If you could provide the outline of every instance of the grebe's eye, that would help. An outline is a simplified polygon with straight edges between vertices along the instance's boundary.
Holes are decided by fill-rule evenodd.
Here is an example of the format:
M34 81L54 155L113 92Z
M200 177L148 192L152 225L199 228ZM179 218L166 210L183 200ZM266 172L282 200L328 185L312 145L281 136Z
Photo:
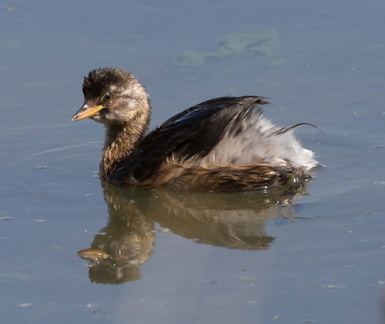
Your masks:
M108 93L105 93L103 97L103 101L106 102L110 101L112 99L112 95L111 94L107 92Z

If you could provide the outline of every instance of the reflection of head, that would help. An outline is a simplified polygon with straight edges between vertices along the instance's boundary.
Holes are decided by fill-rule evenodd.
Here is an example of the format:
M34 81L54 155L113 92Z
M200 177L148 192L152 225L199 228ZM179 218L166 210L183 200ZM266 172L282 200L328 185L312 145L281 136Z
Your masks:
M151 255L154 236L150 231L141 232L139 229L137 232L131 232L119 235L116 233L96 235L91 247L102 247L109 257L101 260L96 260L99 262L92 263L89 269L89 275L92 282L101 283L117 284L129 281L134 281L141 278L140 269L141 265L147 261Z

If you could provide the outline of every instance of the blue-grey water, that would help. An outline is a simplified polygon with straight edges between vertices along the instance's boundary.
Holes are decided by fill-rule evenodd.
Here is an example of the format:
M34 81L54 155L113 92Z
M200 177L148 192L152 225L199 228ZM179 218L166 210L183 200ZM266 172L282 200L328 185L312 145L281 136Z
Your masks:
M1 323L375 323L385 322L385 135L384 131L385 41L385 2L376 0L361 1L200 1L189 2L165 1L13 1L0 2L0 202L0 305ZM218 96L255 94L269 97L272 104L265 109L265 114L280 126L306 122L317 125L322 131L309 127L300 128L296 133L305 147L314 150L321 166L312 180L296 188L226 194L125 190L102 184L96 175L104 133L101 126L90 120L73 123L69 120L83 102L81 90L82 77L91 69L105 66L128 68L143 82L151 96L153 108L153 127L177 112L201 101ZM76 254L80 249L101 249L107 255L92 261L81 259Z

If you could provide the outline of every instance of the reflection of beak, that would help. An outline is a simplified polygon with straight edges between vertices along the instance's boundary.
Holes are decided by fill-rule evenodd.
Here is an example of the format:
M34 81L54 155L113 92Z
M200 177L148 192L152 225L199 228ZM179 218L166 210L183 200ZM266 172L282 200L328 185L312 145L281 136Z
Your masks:
M71 120L74 121L82 120L83 119L94 116L102 109L105 107L102 105L97 105L89 108L87 104L85 104L77 111Z

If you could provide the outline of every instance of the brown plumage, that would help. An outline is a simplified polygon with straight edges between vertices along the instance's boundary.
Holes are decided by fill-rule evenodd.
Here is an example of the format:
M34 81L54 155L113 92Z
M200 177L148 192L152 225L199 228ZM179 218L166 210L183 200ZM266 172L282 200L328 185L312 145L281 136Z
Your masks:
M287 128L279 128L263 117L261 106L268 103L263 97L255 96L233 97L223 97L209 100L187 109L169 119L147 135L151 110L149 96L138 80L128 71L112 68L103 68L91 71L84 79L83 90L85 102L71 120L80 120L88 117L105 125L106 137L99 169L100 176L109 182L124 186L146 186L150 187L167 186L182 189L231 189L250 189L285 184L290 177L310 176L311 169L317 165L312 152L303 148L295 138L293 132L300 124Z

